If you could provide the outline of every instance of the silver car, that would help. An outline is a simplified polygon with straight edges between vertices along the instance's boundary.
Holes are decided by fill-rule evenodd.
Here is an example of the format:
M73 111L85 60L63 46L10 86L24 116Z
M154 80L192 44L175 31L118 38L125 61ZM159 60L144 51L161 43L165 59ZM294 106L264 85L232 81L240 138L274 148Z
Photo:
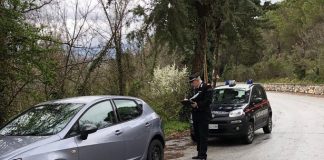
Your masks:
M161 118L151 109L149 105L142 100L134 97L114 96L85 96L51 101L42 103L35 106L16 117L0 129L0 160L163 160L164 146L165 144Z

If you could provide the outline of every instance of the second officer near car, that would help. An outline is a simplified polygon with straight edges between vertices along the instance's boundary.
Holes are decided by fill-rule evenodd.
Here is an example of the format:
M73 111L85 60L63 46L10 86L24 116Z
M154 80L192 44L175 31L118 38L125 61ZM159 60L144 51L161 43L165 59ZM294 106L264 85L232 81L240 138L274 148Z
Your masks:
M189 76L189 82L190 82L193 89L193 95L189 100L191 101L192 113L193 126L195 134L195 138L197 143L197 147L198 155L191 158L194 159L199 159L203 160L207 159L207 147L208 129L208 125L211 118L211 112L210 107L211 99L211 92L208 87L207 84L202 81L198 73L193 75Z

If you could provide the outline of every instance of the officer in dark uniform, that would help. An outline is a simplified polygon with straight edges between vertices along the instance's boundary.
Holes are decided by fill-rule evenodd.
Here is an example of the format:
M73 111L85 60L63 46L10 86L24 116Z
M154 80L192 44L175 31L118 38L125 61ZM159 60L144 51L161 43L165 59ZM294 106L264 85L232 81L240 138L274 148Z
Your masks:
M194 74L194 75L189 76L189 83L190 81L192 88L193 86L193 95L189 100L193 102L191 102L192 110L192 117L194 130L195 138L197 143L197 147L198 155L194 157L191 158L194 159L198 159L203 160L207 159L207 149L208 129L208 125L211 118L211 114L210 105L212 97L211 94L211 87L206 85L208 84L203 82L198 74Z

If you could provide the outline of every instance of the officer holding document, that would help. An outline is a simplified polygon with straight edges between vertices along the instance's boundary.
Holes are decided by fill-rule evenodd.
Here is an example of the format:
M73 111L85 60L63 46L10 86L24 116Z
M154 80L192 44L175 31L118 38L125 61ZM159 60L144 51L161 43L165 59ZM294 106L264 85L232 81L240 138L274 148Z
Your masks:
M192 159L196 159L205 160L207 159L207 147L208 129L208 125L211 118L211 114L210 105L212 97L211 92L211 91L207 85L207 84L202 81L198 73L193 75L189 76L189 81L193 89L193 96L190 98L183 101L184 105L186 103L191 105L192 109L192 117L195 136L195 138L197 142L197 149L198 153L197 156L192 157Z

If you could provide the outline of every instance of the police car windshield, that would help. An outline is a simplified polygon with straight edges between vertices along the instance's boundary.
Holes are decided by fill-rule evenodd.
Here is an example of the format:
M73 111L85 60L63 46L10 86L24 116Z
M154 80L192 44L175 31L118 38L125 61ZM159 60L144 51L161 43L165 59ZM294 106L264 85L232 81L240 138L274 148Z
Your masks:
M237 104L248 103L249 97L249 91L245 90L246 89L232 88L226 88L224 89L218 89L214 90L213 95L212 103L215 104Z

